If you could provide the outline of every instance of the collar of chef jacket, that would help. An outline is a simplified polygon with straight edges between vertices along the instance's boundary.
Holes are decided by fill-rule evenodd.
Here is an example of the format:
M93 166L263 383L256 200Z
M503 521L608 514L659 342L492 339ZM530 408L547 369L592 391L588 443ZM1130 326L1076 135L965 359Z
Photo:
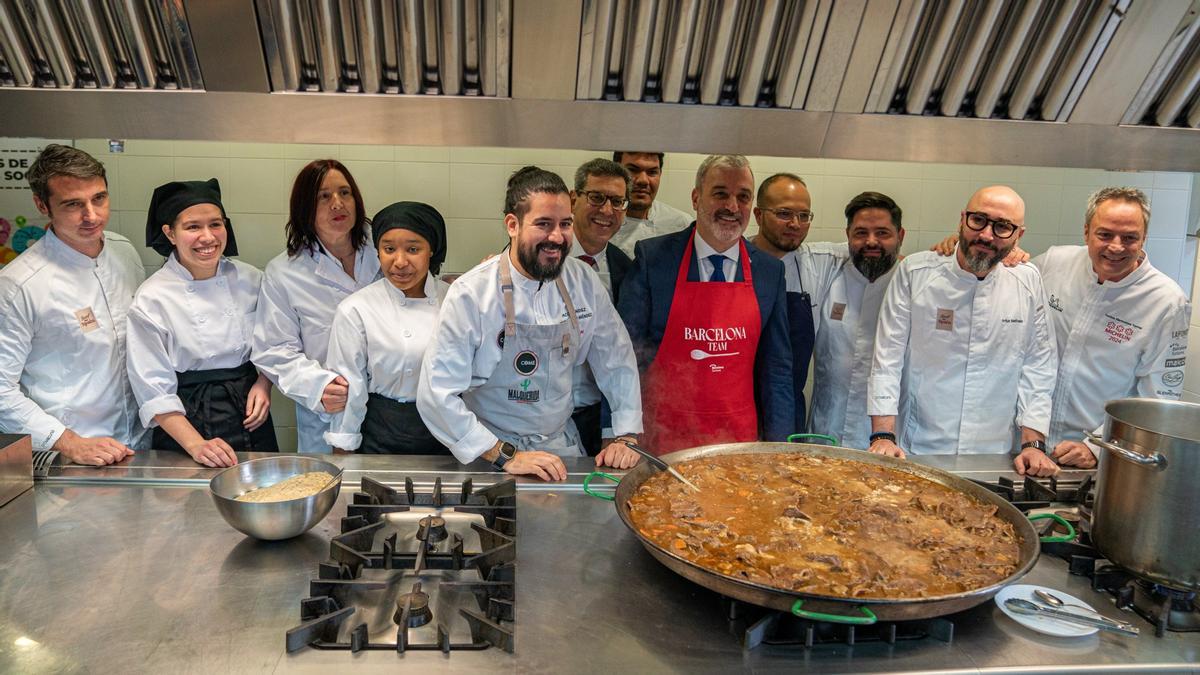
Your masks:
M100 258L107 248L107 239L100 254L94 259L76 250L57 237L52 229L47 229L43 238L48 251L59 261L75 267L94 267L98 265Z
M1087 263L1085 267L1088 277L1092 284L1101 285L1107 288L1122 288L1130 285L1134 283L1147 275L1152 268L1148 255L1143 251L1144 255L1141 264L1120 281L1107 281L1100 284L1096 273L1092 265L1090 255L1087 255ZM1086 245L1084 248L1086 254Z

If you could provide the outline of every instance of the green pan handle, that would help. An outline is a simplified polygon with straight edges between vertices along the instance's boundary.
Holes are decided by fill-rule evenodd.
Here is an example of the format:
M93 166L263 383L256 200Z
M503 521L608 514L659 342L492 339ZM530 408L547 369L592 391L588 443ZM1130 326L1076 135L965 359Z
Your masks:
M808 439L808 438L824 440L836 447L840 446L838 438L830 435L820 434L797 433L788 436L786 441L790 443L795 442L802 442L802 439Z
M588 474L583 481L583 489L586 494L601 499L609 501L615 501L615 497L611 495L596 492L592 490L590 485L593 480L597 478L603 478L611 481L614 483L619 483L621 479L618 477L607 473L594 471Z
M1028 517L1030 521L1046 519L1051 519L1067 528L1067 534L1055 536L1044 536L1040 538L1040 542L1047 542L1051 543L1060 542L1069 542L1075 540L1077 534L1070 522L1058 515L1050 513L1051 514L1039 514Z
M793 605L791 611L795 616L812 620L857 625L871 625L877 623L877 617L870 609L861 605L856 607L864 616L846 616L814 612L802 609L803 599L797 599Z

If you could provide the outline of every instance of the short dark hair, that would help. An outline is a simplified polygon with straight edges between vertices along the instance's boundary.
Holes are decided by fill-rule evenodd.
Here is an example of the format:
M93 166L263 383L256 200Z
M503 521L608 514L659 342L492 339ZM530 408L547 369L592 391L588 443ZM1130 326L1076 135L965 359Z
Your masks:
M507 183L505 196L504 211L505 215L512 214L520 220L529 211L529 200L532 194L537 193L570 195L565 183L558 174L531 165L521 168L512 174Z
M850 200L845 209L847 228L849 228L855 215L860 211L869 208L877 208L887 210L897 231L902 228L902 211L892 198L878 192L868 191L859 194Z
M355 206L355 221L350 232L351 242L356 251L367 242L369 222L360 190L347 168L336 159L319 159L311 162L301 169L294 181L289 202L289 218L285 227L288 255L293 258L303 250L314 251L319 241L315 226L318 196L322 182L330 170L337 170L344 176L351 190Z
M792 173L781 172L772 175L766 178L759 186L756 196L756 205L760 206L764 200L766 192L773 183L783 180L789 180L798 183L803 186L807 187L807 185L801 177Z
M606 177L620 178L624 181L626 188L626 198L630 198L631 188L631 176L628 170L616 162L601 158L595 158L581 165L576 171L574 177L574 190L577 194L585 189L588 177L608 178Z
M50 197L49 181L56 176L66 176L82 180L97 178L104 179L107 186L106 173L103 164L86 152L72 147L59 144L48 144L41 151L26 174L27 180L34 195L48 206Z
M664 158L665 154L661 152L654 152L634 150L624 150L622 151L614 151L612 161L619 164L622 160L623 154L653 154L657 156L660 170L664 165Z

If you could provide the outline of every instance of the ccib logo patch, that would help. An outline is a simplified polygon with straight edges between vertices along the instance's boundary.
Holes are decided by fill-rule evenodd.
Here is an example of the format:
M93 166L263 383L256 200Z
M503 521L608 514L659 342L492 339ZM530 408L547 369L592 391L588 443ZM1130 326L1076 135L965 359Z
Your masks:
M524 376L529 376L536 372L539 366L539 360L537 356L534 352L526 350L517 354L514 360L514 368L517 373Z

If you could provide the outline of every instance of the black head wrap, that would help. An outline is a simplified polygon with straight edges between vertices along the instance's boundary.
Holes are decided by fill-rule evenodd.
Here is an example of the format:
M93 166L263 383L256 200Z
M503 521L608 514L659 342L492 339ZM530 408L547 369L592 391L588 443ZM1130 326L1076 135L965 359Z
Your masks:
M154 190L148 211L146 230L146 245L165 257L170 255L175 248L162 229L163 224L171 226L178 215L189 207L201 204L213 204L217 206L226 220L227 240L223 255L228 256L237 256L237 247L233 230L221 201L220 187L217 179L213 178L206 181L175 181L159 186Z
M395 203L381 210L371 221L373 243L378 249L379 241L386 232L393 229L405 229L420 235L429 242L432 252L430 263L430 272L437 276L446 257L446 231L444 219L438 211L428 204L407 201Z

